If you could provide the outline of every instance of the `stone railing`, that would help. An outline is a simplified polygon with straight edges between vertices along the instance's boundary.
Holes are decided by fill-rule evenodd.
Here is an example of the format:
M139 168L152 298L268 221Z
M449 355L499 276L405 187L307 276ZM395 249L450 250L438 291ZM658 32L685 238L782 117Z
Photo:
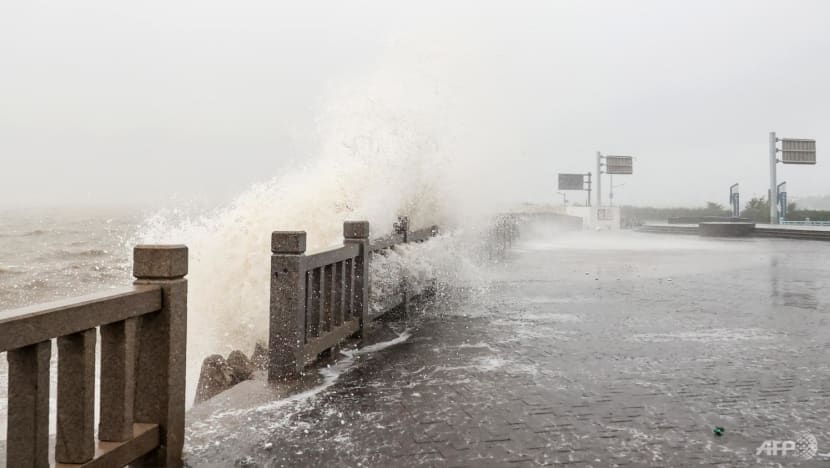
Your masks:
M496 216L490 231L486 237L485 240L490 258L499 258L504 256L506 252L510 249L519 236L519 227L520 219L517 215L509 214Z
M307 364L316 359L321 352L335 350L343 339L356 334L361 335L368 320L369 222L345 222L344 227L344 246L313 254L306 255L306 235L305 231L273 232L272 237L271 288L269 342L269 381L299 376Z
M56 465L69 464L84 466L123 466L138 461L145 466L180 466L184 439L187 288L188 253L186 246L137 246L134 251L134 285L101 294L0 312L0 352L7 352L9 367L6 466L10 468L49 467L50 365L53 338L57 340L57 431L54 455ZM100 415L97 442L95 438L96 344L99 329L101 338Z
M399 217L398 222L393 225L393 233L384 237L373 239L370 244L371 255L387 256L398 246L413 243L423 243L438 234L438 227L434 225L414 231L410 231L409 217ZM389 292L382 298L382 302L375 307L374 313L370 309L370 318L375 319L395 309L400 311L399 318L406 318L410 308L411 293L406 272L402 272L399 287L393 293ZM369 290L371 294L373 284L369 283Z
M281 231L272 233L271 297L270 308L269 353L269 380L273 381L294 378L301 374L306 365L316 360L321 353L337 354L341 341L350 336L362 338L371 318L369 314L369 271L371 256L405 243L423 242L436 234L438 228L432 227L410 232L408 220L402 217L396 225L394 234L369 242L369 223L365 221L348 221L344 223L344 246L310 254L306 254L306 233L302 231ZM406 306L409 300L406 290L402 288L401 293L388 304L388 308Z
M385 250L391 249L398 245L408 243L421 243L438 234L438 226L432 226L414 231L410 231L409 222L409 217L399 217L398 222L393 225L393 233L383 237L377 238L371 241L371 253L381 253Z

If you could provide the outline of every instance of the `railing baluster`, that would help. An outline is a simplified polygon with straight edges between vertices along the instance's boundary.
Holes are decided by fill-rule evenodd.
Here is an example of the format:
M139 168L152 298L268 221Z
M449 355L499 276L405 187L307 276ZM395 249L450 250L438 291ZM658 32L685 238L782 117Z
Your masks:
M311 321L308 316L309 311L314 303L314 271L309 270L302 274L305 279L305 288L303 291L303 296L305 296L305 302L302 306L302 319L300 323L302 326L301 330L303 338L301 344L306 344L311 337L309 330L311 327Z
M51 349L51 341L45 341L40 343L7 351L8 369L8 401L6 449L6 466L18 468L40 468L49 466L49 380Z
M321 296L321 289L322 273L321 268L315 268L312 273L312 282L311 286L312 292L312 300L308 311L309 335L312 339L320 336L320 320Z
M345 321L350 321L354 318L353 299L353 291L354 269L353 267L354 263L353 259L349 259L345 261L344 286L344 300L345 304L344 309L345 309L344 318Z
M322 304L321 318L322 322L321 326L327 333L333 330L333 310L334 306L333 289L334 284L333 271L333 265L329 264L324 267L324 272L322 284L322 295L323 299Z
M137 320L134 318L101 326L100 420L98 434L98 439L102 441L112 441L119 442L128 440L133 437L133 413L135 382L136 332Z
M95 366L95 355L97 332L94 328L58 338L58 383L57 406L57 432L55 452L55 460L60 463L84 463L92 459L95 451L94 428Z
M302 332L303 340L301 345L305 345L312 336L310 333L311 328L311 321L309 315L314 303L313 280L313 270L305 272L304 276L305 278L305 302L302 311Z
M318 336L322 336L325 335L326 329L326 306L327 302L326 293L326 287L327 283L325 267L319 267L319 275L318 306Z
M344 315L343 286L345 263L341 261L334 265L333 294L333 311L334 319L333 319L335 326L339 326L343 323Z

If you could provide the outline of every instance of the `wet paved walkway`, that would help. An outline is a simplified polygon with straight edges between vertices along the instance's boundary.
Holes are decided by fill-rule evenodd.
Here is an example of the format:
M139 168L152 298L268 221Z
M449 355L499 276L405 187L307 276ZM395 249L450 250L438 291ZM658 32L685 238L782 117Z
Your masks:
M192 423L187 462L191 466L475 466L687 466L692 465L749 466L830 466L830 288L830 245L820 242L754 239L726 241L627 232L617 237L596 232L521 244L507 263L495 269L490 287L415 322L407 341L359 356L353 365L341 365L342 374L326 388L291 400L234 410ZM817 439L819 454L809 461L791 455L755 455L764 440L794 440L806 431ZM712 435L714 425L726 428L722 438Z

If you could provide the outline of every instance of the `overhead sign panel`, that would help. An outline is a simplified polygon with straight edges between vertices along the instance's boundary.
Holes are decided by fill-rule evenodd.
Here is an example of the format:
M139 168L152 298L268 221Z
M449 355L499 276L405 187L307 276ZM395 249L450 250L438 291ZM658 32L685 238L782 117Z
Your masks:
M633 158L630 156L605 156L606 170L606 174L633 174Z
M585 174L566 174L560 173L558 176L558 190L585 190Z
M815 140L807 139L782 139L782 162L786 164L816 164L816 144Z

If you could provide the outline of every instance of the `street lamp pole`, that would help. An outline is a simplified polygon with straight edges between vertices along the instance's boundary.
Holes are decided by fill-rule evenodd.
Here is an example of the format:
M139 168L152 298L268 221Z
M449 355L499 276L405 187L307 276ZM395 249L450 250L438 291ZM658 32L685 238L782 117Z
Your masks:
M777 176L776 172L777 166L777 140L775 132L770 132L769 137L770 178L769 202L770 224L779 224L777 204L778 195Z
M609 206L613 207L614 206L613 202L614 194L613 173L609 176Z
M597 198L596 205L599 209L602 205L602 186L601 182L602 166L602 155L598 150L596 154L597 160L597 169L596 188Z

